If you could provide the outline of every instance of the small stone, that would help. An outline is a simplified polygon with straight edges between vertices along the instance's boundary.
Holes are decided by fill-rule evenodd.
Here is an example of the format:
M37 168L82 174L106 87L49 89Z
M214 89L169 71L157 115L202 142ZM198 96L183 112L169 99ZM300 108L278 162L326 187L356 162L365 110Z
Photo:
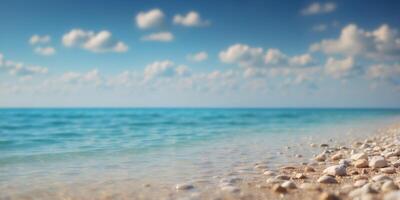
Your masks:
M297 158L301 158L304 157L300 154L296 154L295 157Z
M274 185L272 189L273 191L277 193L281 193L282 195L282 193L286 193L287 191L288 190L280 185Z
M372 158L369 163L369 166L373 168L382 168L388 166L388 164L384 157L380 156L376 156Z
M350 170L349 173L351 175L357 175L360 173L356 170Z
M356 187L361 187L369 182L366 180L357 180L354 184L353 186Z
M329 147L329 145L327 144L320 144L320 147Z
M310 146L314 148L317 147L317 144L313 143L311 143Z
M323 172L325 174L333 176L345 176L346 174L346 167L342 165L333 165L335 166L331 166L325 169Z
M347 194L355 188L350 184L346 184L342 186L340 192L340 193L345 194Z
M306 179L307 177L302 173L298 173L293 177L296 179Z
M395 185L393 181L385 181L382 185L381 189L383 192L387 192L395 190L397 190L400 188L396 185Z
M267 165L263 164L257 164L257 166L256 164L254 168L257 169L266 169L269 167Z
M393 162L393 167L397 167L396 168L400 166L400 160Z
M358 180L367 180L370 178L368 176L362 175L357 175L359 176L356 176L352 179L357 181Z
M325 192L321 194L319 198L321 200L340 200L339 196L335 195L336 194L330 193Z
M280 180L290 180L290 177L285 175L279 175L275 177L275 179Z
M285 181L285 182L281 184L281 186L287 189L293 189L297 188L295 183L294 182L289 180L290 181Z
M319 183L327 184L331 184L338 183L336 179L333 177L328 175L324 175L320 177L317 181Z
M368 174L369 173L368 169L364 169L366 168L362 169L361 173L364 174Z
M353 160L368 159L368 155L366 153L362 152L363 153L358 153L351 156L352 161Z
M359 159L358 161L357 159L354 163L354 166L357 168L367 168L369 165L367 160L365 159Z
M263 174L268 176L272 176L275 175L275 172L267 170L267 172L266 170Z
M324 153L317 155L315 158L316 161L322 162L326 160L326 154Z
M221 190L227 192L232 193L236 193L240 191L240 189L234 186L228 185L226 186L221 187Z
M386 168L381 168L380 171L387 174L392 174L396 172L395 168L391 167L384 167Z
M396 151L387 152L385 155L385 157L389 157L400 156L400 150L394 150Z
M281 180L274 178L270 178L266 180L267 183L272 184L279 184L283 182L283 180Z
M177 184L175 188L178 190L189 190L194 188L194 186L190 184Z
M393 180L391 178L385 175L381 174L382 175L377 175L373 177L372 178L373 181L378 182L389 180Z
M351 162L351 161L347 159L343 159L339 161L339 165L343 165L347 167L348 166L350 166Z
M389 193L384 196L384 200L400 200L400 191L394 191Z
M306 172L315 172L315 169L313 167L307 166L306 166L304 170Z
M372 184L366 184L360 188L354 190L349 193L349 197L353 198L363 196L361 195L365 195L371 193L376 193L376 190L370 185Z
M295 167L291 166L284 166L279 169L284 170L290 170L297 169Z
M335 154L330 158L334 161L339 160L343 158L343 154L341 152L339 152Z

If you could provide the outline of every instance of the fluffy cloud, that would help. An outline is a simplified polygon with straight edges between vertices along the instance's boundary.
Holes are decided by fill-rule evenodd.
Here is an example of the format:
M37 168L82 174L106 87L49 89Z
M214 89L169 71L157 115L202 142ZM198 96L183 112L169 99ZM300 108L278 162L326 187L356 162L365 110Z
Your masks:
M40 47L36 47L34 50L34 52L40 55L46 56L50 56L55 54L56 52L56 51L53 47L49 46L48 47L44 47L38 46Z
M302 10L301 9L301 14L304 15L310 15L323 14L330 13L336 10L337 7L335 3L331 2L322 3L316 2L314 2Z
M400 65L398 64L389 65L381 64L376 64L378 65L373 65L368 69L366 74L368 78L377 81L382 81L387 82L391 84L393 84L397 86L400 86Z
M32 38L29 39L29 43L32 45L41 44L45 44L49 42L50 42L51 38L49 35L45 35L41 36L36 34L30 37Z
M103 79L98 70L96 69L94 69L85 73L73 72L67 72L63 74L59 77L59 79L61 82L70 83L92 83L97 86L103 83Z
M375 30L371 31L366 31L357 27L358 26L354 24L350 24L343 28L340 35L338 39L326 39L319 42L311 45L310 48L311 51L320 51L326 54L331 55L337 54L347 56L359 56L375 60L394 60L400 58L400 39L397 30L392 29L386 24L382 25Z
M184 76L189 74L189 71L187 67L182 65L180 66L176 66L172 61L168 60L163 60L165 61L156 61L146 66L144 70L144 79L145 81L153 79L156 77L167 77L180 76Z
M143 41L154 41L165 42L169 42L173 40L174 39L174 35L172 33L168 32L158 32L160 33L155 33L147 35L143 37L142 38Z
M142 29L156 28L161 26L163 24L164 18L165 17L163 12L159 9L152 9L152 10L145 12L139 12L136 17L136 23L139 28Z
M191 11L186 14L187 15L182 15L178 14L174 16L173 21L174 24L190 27L193 27L206 26L210 24L210 22L206 20L203 20L200 16L200 14L194 11Z
M22 62L17 62L10 60L6 60L2 54L0 54L0 69L4 70L8 72L12 75L23 76L31 76L37 74L46 74L48 71L48 69L44 67L32 65L27 65Z
M207 59L208 57L208 56L207 52L203 51L193 54L191 54L187 55L187 59L194 62L201 62Z
M229 47L225 51L221 51L219 55L220 60L225 63L230 63L237 64L240 66L248 68L257 67L303 67L312 65L314 62L312 56L308 54L299 55L291 57L283 53L278 49L269 49L265 52L262 48L256 47L251 47L247 45L241 44L236 44Z
M69 32L65 34L62 39L64 46L69 47L79 47L88 50L92 52L125 52L128 50L128 46L122 42L116 40L112 38L112 34L108 31L104 30L97 33L93 31L87 31L79 29L74 29Z
M335 78L346 78L357 74L360 72L360 68L357 66L353 57L348 57L344 59L337 59L330 57L325 64L325 72L329 75Z

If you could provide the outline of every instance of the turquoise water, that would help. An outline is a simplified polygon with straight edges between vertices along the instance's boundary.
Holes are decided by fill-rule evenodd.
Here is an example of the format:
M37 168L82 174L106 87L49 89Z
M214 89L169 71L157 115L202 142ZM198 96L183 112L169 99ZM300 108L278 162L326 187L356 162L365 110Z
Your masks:
M398 121L400 114L400 110L388 109L0 109L0 190L11 187L18 188L29 184L44 185L59 181L72 184L85 181L103 183L107 181L136 180L178 181L202 179L216 175L221 175L243 163L249 163L267 159L279 159L276 153L286 145L297 146L300 152L304 143L326 141L331 138L346 139L342 137L351 134L359 135L369 133L377 128ZM284 163L289 159L281 159Z

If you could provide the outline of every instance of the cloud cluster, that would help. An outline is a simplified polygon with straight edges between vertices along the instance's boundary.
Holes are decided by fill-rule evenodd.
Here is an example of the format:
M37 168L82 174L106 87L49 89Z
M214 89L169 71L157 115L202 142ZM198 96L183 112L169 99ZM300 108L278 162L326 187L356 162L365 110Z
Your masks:
M27 65L22 62L18 62L10 60L6 60L3 55L4 54L0 54L0 71L7 71L9 74L23 77L30 76L37 74L46 74L48 71L49 70L45 67L38 66L32 65Z
M390 65L382 64L377 64L369 67L367 73L366 72L367 78L371 79L375 81L380 81L389 83L394 85L400 89L400 64L394 64Z
M329 58L328 58L325 64L325 72L329 75L335 78L344 78L351 77L351 76L359 74L361 69L356 65L355 61L352 57L348 57L344 59L336 59L331 57Z
M165 42L169 42L173 40L174 39L174 35L170 32L160 32L156 33L153 33L142 37L142 40L145 41L152 41Z
M259 47L253 47L243 44L235 44L222 51L219 53L219 57L222 62L236 64L240 66L248 68L259 67L303 67L310 66L314 64L314 60L310 54L305 54L293 56L291 57L283 53L278 49L269 49L265 51Z
M203 62L201 61L207 60L208 56L207 52L203 51L193 54L191 54L187 55L187 59L190 61L197 62Z
M174 16L173 21L174 24L179 25L190 27L194 27L205 26L210 25L210 21L206 20L203 20L198 12L194 11L190 11L185 15L178 14Z
M128 50L128 46L124 43L116 40L112 38L111 32L104 30L97 33L93 31L88 31L80 29L74 29L69 32L63 35L62 40L63 45L67 47L79 47L87 50L93 52L116 52L120 53L121 52L125 52Z
M185 76L189 74L190 73L188 68L187 67L183 65L177 66L172 61L168 60L163 60L165 61L156 61L146 66L144 70L144 80L146 81L151 80L157 77L168 77L181 76Z
M358 27L354 24L349 24L342 29L339 38L335 39L326 39L319 42L311 45L310 48L311 51L320 51L328 55L357 56L365 58L379 61L388 60L398 60L400 57L400 38L396 29L391 29L388 25L384 24L378 28L372 31L366 31Z
M32 38L29 39L29 43L32 45L41 44L46 44L50 42L51 41L51 37L49 35L45 35L41 36L36 34L30 37Z
M67 83L92 83L97 86L101 84L103 82L103 78L102 77L97 69L93 69L85 73L73 72L67 72L61 75L59 79L61 81Z
M304 15L310 15L323 14L330 13L336 10L337 7L335 3L331 2L322 3L316 2L314 2L305 8L301 10L301 14Z
M49 35L45 35L41 36L36 34L30 37L29 42L32 46L37 46L34 48L34 52L39 55L46 56L50 56L55 54L56 52L55 48L51 46L48 46L48 45L49 42L50 44L51 38ZM47 45L47 46L42 46L44 45Z
M158 9L153 9L146 12L139 12L136 17L136 23L139 28L142 29L158 28L158 27L162 26L165 16L163 12L160 9L156 8Z

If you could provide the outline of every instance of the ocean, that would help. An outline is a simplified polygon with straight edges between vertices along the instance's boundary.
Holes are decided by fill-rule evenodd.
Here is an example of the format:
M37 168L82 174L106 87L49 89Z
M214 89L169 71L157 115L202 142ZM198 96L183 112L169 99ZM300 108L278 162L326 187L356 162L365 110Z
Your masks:
M211 182L217 177L223 177L233 173L245 172L252 173L249 167L258 162L268 162L271 167L278 167L282 164L303 162L316 151L307 151L310 143L344 144L354 138L361 138L400 120L400 110L396 109L285 109L237 108L233 109L201 108L197 109L187 108L152 108L138 109L132 108L86 109L76 108L64 109L0 109L0 198L35 192L39 195L74 188L90 187L90 189L111 188L122 183L133 187L148 184L156 184L166 187L182 182Z

